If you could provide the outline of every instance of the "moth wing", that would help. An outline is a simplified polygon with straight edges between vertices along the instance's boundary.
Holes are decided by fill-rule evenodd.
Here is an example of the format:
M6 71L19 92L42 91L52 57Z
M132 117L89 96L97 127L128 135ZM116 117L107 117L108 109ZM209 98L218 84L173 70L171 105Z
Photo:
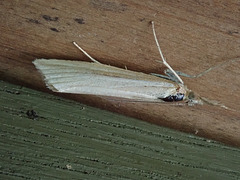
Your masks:
M122 69L107 65L101 64L77 61L64 60L48 59L50 60L42 59L37 59L33 62L36 67L42 74L48 88L56 92L68 93L83 94L87 94L118 97L134 99L142 99L140 100L149 99L155 99L164 98L172 94L176 93L177 84L168 80L164 79L138 72Z

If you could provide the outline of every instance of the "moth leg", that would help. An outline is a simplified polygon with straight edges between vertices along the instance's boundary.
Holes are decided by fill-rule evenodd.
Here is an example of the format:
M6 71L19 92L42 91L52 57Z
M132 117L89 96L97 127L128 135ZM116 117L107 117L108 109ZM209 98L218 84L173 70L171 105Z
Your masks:
M240 61L240 58L234 58L236 59L232 59L224 62L215 66L209 68L198 74L194 75L190 75L179 71L174 71L180 76L191 78L197 78L202 76L213 70L217 69L221 67L230 63L234 63L235 62ZM175 76L174 75L169 69L167 69L163 72L166 74L171 77Z
M190 75L179 71L174 71L180 76L191 78L197 78L202 76L212 70L212 68L210 68L198 74L194 75ZM173 75L173 73L167 69L163 72L166 74L167 74L167 75L172 77Z
M84 50L75 42L72 43L83 53L92 61L96 63L102 64L100 62L96 60L92 57Z
M179 83L179 81L173 73L167 73L165 72L166 75L159 74L155 73L149 73L152 75L162 78L169 80L171 80L175 82Z
M151 75L152 75L163 78L171 80L176 82L180 82L179 81L173 73L168 69L167 69L163 71L165 72L164 73L167 75L155 74L157 73L151 73ZM199 74L195 75L191 75L178 71L174 71L180 76L191 78L196 78L200 77L211 70L213 68L209 68L209 69Z
M191 78L196 78L202 76L202 73L195 75L191 75L178 71L174 71L180 76ZM173 73L167 69L163 72L166 74L171 77L173 76Z

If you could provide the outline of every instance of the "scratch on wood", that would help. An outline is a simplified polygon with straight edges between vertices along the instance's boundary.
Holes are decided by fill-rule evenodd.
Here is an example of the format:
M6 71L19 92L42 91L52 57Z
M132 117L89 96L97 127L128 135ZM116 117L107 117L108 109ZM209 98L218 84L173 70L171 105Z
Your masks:
M48 15L44 15L42 16L44 20L45 19L47 21L58 21L59 18L57 17L52 17Z

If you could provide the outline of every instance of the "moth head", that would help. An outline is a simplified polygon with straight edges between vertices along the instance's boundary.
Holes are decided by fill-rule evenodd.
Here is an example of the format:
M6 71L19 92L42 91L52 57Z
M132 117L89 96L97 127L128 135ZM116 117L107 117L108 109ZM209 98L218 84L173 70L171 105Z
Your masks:
M203 103L200 97L201 96L196 95L193 91L189 90L188 89L186 96L187 104L190 106L194 106L192 105L198 104L202 105Z
M180 83L177 89L176 88L176 93L174 94L172 94L164 98L160 98L164 101L169 102L177 101L181 101L186 99L187 90L185 86L184 85L180 85Z
M195 95L193 91L189 91L187 94L187 99L190 100L194 100L196 96Z

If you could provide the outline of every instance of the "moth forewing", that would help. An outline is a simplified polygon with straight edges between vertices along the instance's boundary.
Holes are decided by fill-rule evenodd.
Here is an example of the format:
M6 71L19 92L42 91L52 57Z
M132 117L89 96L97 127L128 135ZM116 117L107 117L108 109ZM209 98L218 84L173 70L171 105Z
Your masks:
M64 93L87 94L106 96L118 97L131 99L136 100L149 101L153 100L164 99L170 96L178 95L176 94L181 93L186 94L184 86L172 81L139 72L136 72L107 65L102 64L85 62L77 61L63 60L49 59L50 60L42 59L37 59L33 62L36 67L41 73L44 77L47 87L54 91Z

